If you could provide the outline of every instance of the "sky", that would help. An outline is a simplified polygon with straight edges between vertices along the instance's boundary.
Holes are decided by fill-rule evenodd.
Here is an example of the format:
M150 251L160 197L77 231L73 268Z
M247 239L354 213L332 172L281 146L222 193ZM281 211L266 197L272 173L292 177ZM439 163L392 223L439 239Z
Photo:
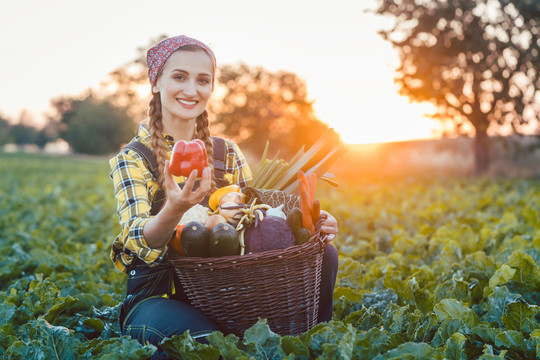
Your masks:
M428 138L441 126L437 122L422 116L432 109L426 104L411 104L407 98L398 95L393 80L394 69L398 64L397 52L377 34L378 30L390 26L391 21L364 11L376 7L377 0L274 0L270 1L226 0L169 1L109 0L80 1L76 0L20 0L1 2L0 11L0 115L16 120L25 109L37 123L43 123L52 99L64 95L77 95L105 80L108 73L135 58L137 49L163 33L171 36L183 34L203 41L213 49L219 64L243 62L249 65L259 65L271 71L285 70L295 73L306 82L309 96L320 119L338 131L346 143L368 143Z

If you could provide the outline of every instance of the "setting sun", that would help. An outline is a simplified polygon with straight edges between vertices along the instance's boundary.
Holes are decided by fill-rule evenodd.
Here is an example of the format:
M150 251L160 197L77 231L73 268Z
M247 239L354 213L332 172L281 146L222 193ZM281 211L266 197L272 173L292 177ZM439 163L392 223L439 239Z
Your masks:
M344 142L350 144L362 144L422 139L433 138L440 132L441 126L438 122L425 116L434 110L432 105L428 104L409 103L406 98L395 95L389 95L380 103L364 104L362 110L348 115L341 116L339 121L329 123L341 136ZM321 108L320 112L324 112Z
M354 70L359 74L344 82L341 76L325 78L321 80L314 74L307 78L311 96L315 99L314 108L321 119L339 132L344 142L351 144L361 144L399 141L430 138L437 137L442 128L442 124L425 116L435 112L434 106L428 103L411 103L407 97L399 95L393 79L398 62L397 54L388 44L378 43L376 37L366 37L365 42L373 44L376 51L371 58L363 58L364 48L360 47L356 49L352 56L342 60L344 67ZM358 59L362 59L362 67L356 70Z

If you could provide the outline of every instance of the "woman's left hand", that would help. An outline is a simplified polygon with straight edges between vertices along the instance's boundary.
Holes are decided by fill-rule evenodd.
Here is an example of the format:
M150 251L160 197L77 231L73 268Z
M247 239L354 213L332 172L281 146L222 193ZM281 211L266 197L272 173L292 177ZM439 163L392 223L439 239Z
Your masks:
M327 211L321 210L321 214L323 213L327 215L326 219L321 226L321 232L327 234L327 239L328 241L332 241L335 237L338 232L338 224L336 219L329 213Z

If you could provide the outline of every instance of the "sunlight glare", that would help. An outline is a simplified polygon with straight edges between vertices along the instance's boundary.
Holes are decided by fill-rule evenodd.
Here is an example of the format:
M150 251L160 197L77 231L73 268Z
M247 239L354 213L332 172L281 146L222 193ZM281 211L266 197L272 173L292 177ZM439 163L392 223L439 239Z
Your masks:
M336 118L341 120L328 121L329 125L335 129L341 136L343 141L348 144L364 144L413 140L434 138L441 132L442 126L439 122L426 116L434 111L434 106L427 103L411 103L404 97L395 94L391 94L386 97L389 101L382 103L363 103L363 111L338 115ZM320 109L319 113L324 113L324 109ZM323 119L330 119L324 115Z

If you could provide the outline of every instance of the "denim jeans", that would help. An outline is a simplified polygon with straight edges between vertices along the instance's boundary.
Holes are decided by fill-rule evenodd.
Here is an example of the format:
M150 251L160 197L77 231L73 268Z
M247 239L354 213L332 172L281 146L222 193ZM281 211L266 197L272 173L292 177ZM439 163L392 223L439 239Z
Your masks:
M332 319L333 303L333 295L338 269L338 250L332 245L330 245L325 248L323 256L321 275L320 295L319 302L318 323L330 321Z
M168 359L167 354L159 347L159 343L165 338L174 335L180 335L189 330L191 336L201 342L206 343L205 337L214 331L220 330L209 319L193 307L181 301L157 296L143 300L135 308L127 320L126 326L124 329L124 333L139 341L142 344L152 344L158 347L158 351L151 357L152 360L157 359Z

